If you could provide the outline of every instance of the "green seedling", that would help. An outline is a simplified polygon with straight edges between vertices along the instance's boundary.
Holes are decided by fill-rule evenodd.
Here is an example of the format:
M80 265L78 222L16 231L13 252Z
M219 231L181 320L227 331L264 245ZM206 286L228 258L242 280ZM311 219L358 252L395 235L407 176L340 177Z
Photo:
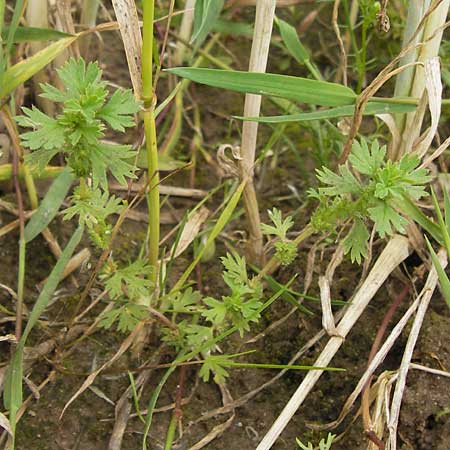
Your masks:
M386 161L386 146L380 146L376 140L369 145L363 138L360 142L354 142L348 164L339 166L337 174L325 167L317 171L317 177L323 186L309 191L309 195L319 201L319 205L311 219L311 224L316 231L332 233L345 226L351 227L343 241L345 254L350 253L351 261L359 263L368 253L368 243L370 236L368 225L373 226L376 233L381 237L389 236L396 232L404 233L408 221L399 210L399 205L405 197L417 200L427 195L424 187L431 179L426 169L418 167L420 162L416 156L406 154L399 162Z

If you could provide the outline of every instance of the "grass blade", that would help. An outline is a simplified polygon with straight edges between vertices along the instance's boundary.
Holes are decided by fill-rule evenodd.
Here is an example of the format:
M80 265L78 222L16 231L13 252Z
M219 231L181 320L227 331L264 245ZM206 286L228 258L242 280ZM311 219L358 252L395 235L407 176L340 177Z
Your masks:
M432 261L438 275L439 281L443 295L448 307L450 308L450 281L447 275L441 265L438 258L426 235L425 238L430 254Z
M181 289L187 280L189 276L202 257L204 253L214 242L217 237L229 221L231 216L237 205L243 191L245 184L245 180L239 185L221 214L209 235L205 244L198 253L195 258L178 280L172 289L172 293Z
M166 69L168 72L201 84L246 93L286 98L295 101L307 104L323 106L334 106L353 105L356 100L356 93L349 88L339 84L297 77L267 73L256 73L237 71L230 71L215 69L181 67L179 68Z
M3 81L0 90L0 98L2 98L9 94L17 87L29 79L42 69L64 50L74 42L78 37L78 35L61 39L55 43L51 44L31 57L24 60L16 64L5 71Z
M42 41L57 40L63 38L69 37L73 37L73 35L56 30L52 29L32 27L22 27L18 26L14 34L13 42L18 43L34 41ZM10 28L11 27L7 26L2 29L2 39L6 39L9 33Z
M413 201L406 196L402 198L402 201L397 203L397 207L408 217L415 221L418 224L438 242L443 245L443 237L439 226L428 218Z
M217 19L218 19L223 8L224 0L196 0L195 5L193 30L191 42L195 43L195 50L201 45L209 33L213 28Z
M354 115L355 105L347 105L318 111L278 116L254 117L250 117L232 116L235 118L241 120L266 123L304 122L308 121L346 117L350 117ZM374 103L369 102L364 110L363 115L369 115L384 114L388 113L393 114L410 112L416 109L416 105L410 105L383 103L378 102Z
M67 167L53 182L39 207L26 226L24 231L25 235L25 241L28 243L41 233L46 228L56 215L67 194L74 179L72 172Z
M281 19L277 18L275 23L278 25L282 39L288 51L298 63L307 67L313 77L317 80L322 80L322 77L316 66L311 62L310 57L308 50L304 47L299 38L296 30L293 26Z
M22 388L23 366L23 352L28 336L46 307L57 287L61 278L63 271L82 237L83 233L83 227L79 226L69 241L52 271L29 316L28 321L21 338L13 355L6 375L3 401L6 408L10 413L9 417L12 433L13 431L13 445L11 450L14 450L14 437L16 425L17 412L22 403L23 397Z
M437 216L438 222L442 236L443 236L443 243L446 249L448 255L450 256L450 238L446 223L445 223L440 207L433 188L431 188L431 193L433 205Z

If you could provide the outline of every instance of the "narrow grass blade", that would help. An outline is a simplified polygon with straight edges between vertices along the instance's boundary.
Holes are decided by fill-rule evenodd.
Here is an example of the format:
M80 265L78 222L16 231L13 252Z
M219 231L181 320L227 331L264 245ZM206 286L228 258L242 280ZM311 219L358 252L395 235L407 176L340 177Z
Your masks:
M28 336L46 307L57 287L61 278L63 271L80 241L83 234L83 227L79 226L69 241L52 271L28 318L28 321L21 338L13 355L6 375L3 400L5 407L9 410L10 414L9 418L12 432L15 434L17 412L21 405L23 400L22 386L23 368L23 352ZM14 449L14 441L12 449Z
M437 216L438 222L442 236L443 236L443 243L446 249L448 255L450 256L450 238L446 223L445 222L437 199L433 188L431 188L431 193L433 205Z
M28 243L41 233L50 223L56 215L67 194L74 179L74 177L70 169L66 168L53 182L37 210L25 227L25 241Z
M321 74L312 62L311 62L309 53L308 51L301 42L299 38L296 30L293 26L281 19L277 18L276 23L278 25L282 39L288 51L299 64L305 65L316 80L321 80L322 78Z
M450 235L450 199L446 188L443 189L444 193L444 215L447 231Z
M266 123L307 122L308 121L346 117L354 116L355 105L347 105L318 111L278 116L254 117L250 117L232 116L235 118L241 120ZM362 113L365 115L388 114L393 114L410 112L416 109L416 105L410 105L386 103L370 103L370 101Z
M440 263L437 255L431 245L426 235L425 238L430 254L432 261L438 275L439 281L443 295L448 307L450 308L450 281L447 275L442 267Z
M443 237L439 226L428 218L413 201L406 196L402 198L402 201L397 203L398 208L404 213L418 224L438 242L443 245Z
M244 180L237 188L224 209L209 235L205 244L198 253L194 260L192 262L178 280L174 287L172 289L172 293L180 290L187 280L189 276L202 257L204 253L214 242L217 237L226 225L230 219L232 214L236 207L243 191L245 184Z
M19 26L14 34L13 41L14 43L18 43L34 41L44 41L57 40L69 37L73 37L73 35L56 30L52 29L31 27L21 27ZM9 33L10 27L8 26L2 30L2 39L6 39Z
M166 70L169 72L192 81L211 86L246 93L286 98L298 102L321 106L334 106L353 105L356 100L356 93L349 88L339 84L297 77L267 73L258 73L199 68L181 67Z
M191 42L195 43L195 49L197 49L203 42L209 33L213 28L216 21L219 17L224 5L224 0L196 0L195 4L194 21Z
M10 24L6 41L5 55L8 56L12 49L13 44L16 31L23 13L24 9L25 1L23 0L17 0L15 3L13 15Z
M287 290L283 292L281 297L287 302L298 309L301 312L310 316L315 316L314 312L298 302L292 294ZM264 275L264 279L268 284L269 288L274 292L276 292L282 288L283 286L279 283L272 277L268 275Z
M5 71L2 85L0 89L0 98L2 98L10 93L17 87L29 79L42 69L64 50L74 42L78 37L78 35L61 39L55 43L51 44L31 57L24 60L16 64Z

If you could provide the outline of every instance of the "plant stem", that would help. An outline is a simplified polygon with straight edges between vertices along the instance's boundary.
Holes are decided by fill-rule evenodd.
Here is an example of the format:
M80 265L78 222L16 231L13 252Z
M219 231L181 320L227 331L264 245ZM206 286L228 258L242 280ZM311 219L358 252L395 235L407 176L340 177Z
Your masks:
M148 196L149 222L149 263L154 269L150 275L151 279L156 283L158 279L158 267L160 228L160 211L158 157L156 129L154 110L153 73L153 31L154 9L154 0L143 0L143 35L142 58L142 97L144 104L143 118L144 120L144 130L146 141L148 168L149 189Z
M240 171L241 179L246 181L243 196L249 229L249 238L248 247L250 259L255 263L260 264L263 259L263 237L260 225L260 217L256 192L253 181L258 129L258 122L244 121L242 131ZM262 0L256 3L256 15L249 67L249 72L257 72L262 73L266 71L276 3L274 0ZM251 117L259 116L261 104L261 95L245 94L244 117Z

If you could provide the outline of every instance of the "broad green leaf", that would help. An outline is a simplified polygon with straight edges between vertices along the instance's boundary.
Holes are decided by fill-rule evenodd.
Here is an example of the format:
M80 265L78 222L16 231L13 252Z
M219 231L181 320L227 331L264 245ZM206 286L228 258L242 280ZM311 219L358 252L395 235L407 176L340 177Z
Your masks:
M363 221L361 220L357 220L349 233L346 237L343 242L344 254L350 253L352 263L356 261L359 265L361 263L361 259L367 257L368 253L368 243L370 235Z
M56 30L52 29L31 27L23 27L19 26L16 30L13 38L13 42L17 43L35 41L44 41L57 40L69 37L73 37L73 35ZM6 26L2 31L2 39L6 40L9 33L10 27Z
M46 228L56 215L69 190L71 185L74 180L74 177L70 169L66 168L53 182L36 212L35 212L26 226L24 231L25 235L25 241L28 243L41 233Z
M354 116L355 106L353 105L347 105L318 111L278 116L254 117L249 117L233 116L237 119L265 123L303 122L308 121L346 117ZM389 114L393 114L410 112L416 110L416 105L406 104L398 104L378 102L369 102L363 112L364 115Z
M195 49L197 49L203 42L213 27L221 12L224 4L224 0L196 0L195 4L194 21L191 42L195 43Z
M448 307L450 308L450 281L447 275L441 265L438 258L426 235L425 238L430 254L433 264L438 275L439 281L443 295Z
M23 352L28 336L52 297L60 281L63 271L81 239L83 234L83 227L79 226L72 236L54 267L29 316L28 321L21 338L13 355L6 375L3 401L6 408L10 411L9 419L13 433L15 432L17 413L22 403L23 397L22 388L23 366Z
M52 44L30 57L16 64L5 71L4 76L3 83L0 89L0 98L2 98L10 93L17 87L29 79L42 69L48 64L65 49L73 43L79 36L74 36L72 37L64 38Z
M356 93L349 88L339 84L285 75L266 73L259 73L200 68L182 67L166 70L169 72L192 81L211 86L239 92L286 98L296 102L321 106L334 106L353 105L356 100Z

